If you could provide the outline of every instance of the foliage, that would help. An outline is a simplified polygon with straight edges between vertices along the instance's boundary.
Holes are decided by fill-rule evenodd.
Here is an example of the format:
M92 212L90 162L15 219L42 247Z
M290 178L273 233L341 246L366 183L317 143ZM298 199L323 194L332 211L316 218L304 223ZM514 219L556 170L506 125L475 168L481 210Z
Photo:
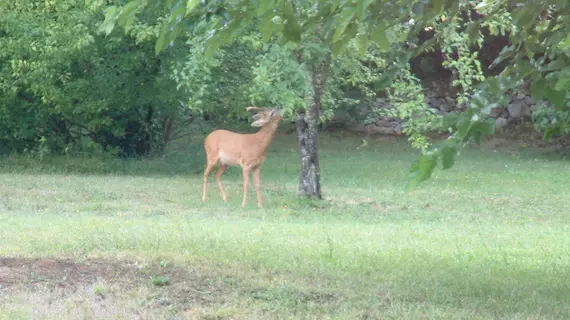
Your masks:
M569 107L567 99L570 78L568 73L570 40L567 35L569 30L568 23L570 7L568 3L549 1L531 1L522 6L510 7L511 1L504 1L493 3L483 1L477 4L476 8L487 11L482 21L488 21L493 19L510 21L509 16L513 17L512 26L508 28L511 45L504 48L494 63L495 67L506 61L510 61L502 71L498 77L487 77L476 89L470 101L470 112L458 118L454 126L454 133L450 140L446 141L443 148L434 148L428 158L423 157L424 161L417 162L411 170L419 182L429 176L439 159L452 159L456 152L442 152L448 148L457 150L471 139L478 141L482 135L493 133L492 126L482 121L482 117L490 112L493 107L506 105L508 93L530 85L530 91L535 101L545 99L552 103L555 109L562 111L559 119L565 119L563 115ZM545 125L545 139L553 134L566 132L565 125L557 122L546 122L542 120L541 124ZM471 25L472 30L478 31L483 25ZM544 119L540 110L535 119ZM474 114L468 121L465 116ZM543 108L545 103L538 102Z
M294 59L290 48L282 46L277 43L270 43L265 46L263 51L257 56L253 68L254 77L252 85L249 89L249 97L252 101L262 105L277 106L283 110L284 115L290 117L298 110L302 110L307 108L307 97L311 92L311 87L309 79L310 75L306 67Z
M88 137L103 148L127 155L146 154L152 151L160 152L165 142L169 139L171 118L179 115L178 96L168 75L168 65L153 53L156 32L138 24L132 29L138 31L136 36L114 33L106 38L98 33L98 23L102 20L107 1L86 2L74 0L52 2L37 2L25 1L0 3L0 45L3 49L0 55L0 105L1 137L6 152L45 147L45 152L61 152L75 143L75 149L88 147L82 137Z
M204 53L204 59L214 58L212 66L208 60L193 62L186 70L177 68L177 79L183 79L181 70L192 74L192 81L184 80L187 93L192 93L191 105L199 105L199 101L211 101L215 109L230 114L225 97L236 98L237 104L273 102L280 102L300 108L306 100L306 95L317 95L325 108L322 116L331 116L326 111L340 105L357 105L359 98L372 99L371 92L384 90L394 83L389 91L406 119L413 144L423 149L421 165L413 167L414 176L427 178L440 159L445 159L444 167L450 167L454 162L449 160L466 144L494 131L485 118L493 107L505 105L505 96L516 90L529 90L536 101L548 100L559 115L557 119L568 109L569 57L570 4L553 0L532 0L522 6L513 0L491 1L483 0L437 1L403 0L395 1L373 0L359 1L289 0L181 1L152 2L133 0L122 6L117 2L107 7L102 1L83 7L98 13L105 8L105 20L99 28L110 37L110 43L124 37L113 31L116 24L121 25L138 46L149 40L154 43L154 50L162 54L176 55L180 41L191 32L200 33L202 37L192 44L191 62L197 52ZM69 72L69 63L101 39L93 32L91 21L96 14L86 14L69 0L30 11L25 4L3 4L3 25L26 15L32 23L20 25L18 30L6 29L9 34L20 32L25 40L10 45L0 59L10 62L10 77L14 77L38 99L51 106L47 115L68 115L75 109L67 96L74 97L72 88L60 89L79 76ZM438 123L451 130L451 137L443 143L450 149L436 147L428 151L426 142L418 135L425 127L430 115L418 122L418 118L426 114L424 103L412 95L420 90L416 83L401 75L394 67L395 55L405 60L437 46L446 54L445 66L455 72L454 84L462 89L458 101L468 109L464 114L447 116ZM335 86L348 86L339 79L332 79L322 96L315 93L314 78L310 90L301 89L304 77L294 74L305 72L314 77L330 53L334 54L332 76L343 74L342 57L356 53L361 57L346 64L357 64L367 60L366 55L371 53L387 63L376 70L383 70L380 80L363 69L356 68L360 84L351 84L365 94L359 97L338 97ZM477 55L486 33L491 35L506 34L510 40L492 66L501 68L498 77L483 75ZM92 110L102 107L93 101L90 113L80 113L80 121L120 137L113 115L101 116ZM227 65L220 48L235 50L236 57L247 57L258 63L255 70L244 64L238 68L240 77L219 76ZM42 47L53 48L38 55L52 54L51 59L11 59L21 48L33 48L37 41ZM28 31L36 21L59 32L57 39ZM77 24L77 28L57 27L46 18L58 10L70 13L61 19L65 27ZM564 133L566 124L552 121L545 130L545 138L555 133ZM233 92L216 92L214 87L202 87L226 81ZM291 71L299 64L297 71L269 72L277 59ZM233 41L248 38L253 45L244 52ZM435 37L420 40L419 33L429 27L435 31ZM44 78L28 70L40 70L49 67ZM11 82L4 81L1 87L6 91L13 87ZM34 15L42 10L49 13L36 20ZM272 85L280 88L274 92L268 90ZM128 46L114 48L129 51ZM136 67L127 72L141 72ZM376 88L369 87L369 80L375 84ZM78 86L78 91L85 90L85 86ZM164 64L158 63L160 71Z
M254 76L252 65L257 56L259 50L251 46L244 37L241 42L225 46L214 55L209 56L205 55L203 49L206 41L208 24L203 22L196 27L188 36L185 45L181 47L186 51L183 59L177 59L172 69L172 78L177 84L177 88L188 98L187 105L194 112L208 114L210 119L223 122L233 119L238 121L246 115L244 109L250 104L249 92Z
M535 128L539 131L544 132L546 140L556 135L566 135L570 133L570 110L561 108L553 108L551 104L543 100L537 103L535 112L532 115Z
M397 73L396 80L391 87L387 89L387 94L390 102L397 107L392 109L386 110L386 114L394 116L404 121L405 124L403 132L409 137L412 147L417 148L425 152L430 144L425 133L435 129L434 124L436 121L437 116L428 106L424 100L423 87L419 84L419 80L411 73L408 64Z

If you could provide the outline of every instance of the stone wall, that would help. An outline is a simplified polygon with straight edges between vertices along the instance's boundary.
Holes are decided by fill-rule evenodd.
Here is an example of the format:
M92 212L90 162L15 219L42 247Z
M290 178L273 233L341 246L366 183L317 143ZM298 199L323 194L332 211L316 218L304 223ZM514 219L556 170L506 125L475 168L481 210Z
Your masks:
M507 107L495 108L491 111L490 117L495 118L497 131L524 121L530 121L532 114L536 108L534 102L530 96L526 95L517 95L512 97ZM371 134L402 135L403 123L397 118L378 117L374 123L364 124L360 123L352 125L351 129L358 132L363 132ZM457 105L455 99L444 93L439 92L435 90L427 90L425 94L425 102L438 114L443 114L465 110L465 105ZM371 106L361 108L361 113L373 114L377 111L383 109L389 109L393 106L384 98L377 98L375 103Z

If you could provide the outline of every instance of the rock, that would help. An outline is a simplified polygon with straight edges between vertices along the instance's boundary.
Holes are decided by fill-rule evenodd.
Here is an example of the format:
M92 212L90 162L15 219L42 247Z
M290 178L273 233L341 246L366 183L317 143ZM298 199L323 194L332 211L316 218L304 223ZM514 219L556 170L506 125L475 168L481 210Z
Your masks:
M392 135L396 133L392 127L379 127L375 125L367 125L366 128L366 132L374 134L375 133L379 133L383 134Z
M395 135L396 133L396 131L392 128L378 127L376 131L377 133L381 133L387 135Z
M530 112L532 113L536 111L536 105L531 105L530 108Z
M453 105L449 104L446 102L439 105L439 110L441 110L443 112L449 112L453 110Z
M495 125L496 129L500 129L498 130L505 128L508 124L508 119L501 117L500 117L496 119Z
M351 127L351 131L352 130L356 132L365 132L367 131L366 126L365 124L359 123Z
M497 118L500 117L505 114L505 109L501 107L495 107L497 108L492 108L489 115L493 118Z
M523 100L515 100L509 104L508 109L511 118L516 119L518 119L522 117L524 108L527 107Z
M363 105L358 105L356 106L355 107L355 112L359 115L364 115L368 113L369 112L369 108Z
M376 122L376 126L381 127L392 127L392 123L388 120L384 119L377 119Z
M529 104L529 106L534 104L534 102L531 96L525 96L524 101L528 106Z
M532 115L531 107L529 107L529 106L525 104L525 106L523 108L522 112L522 116L526 118L530 118Z
M468 106L468 102L464 102L460 104L456 107L456 108L460 110L464 110L468 108L469 104Z
M391 104L384 98L377 98L375 107L380 109L389 108L391 107Z
M394 125L393 129L395 132L395 133L399 135L403 133L403 127L402 123L397 122L392 124Z

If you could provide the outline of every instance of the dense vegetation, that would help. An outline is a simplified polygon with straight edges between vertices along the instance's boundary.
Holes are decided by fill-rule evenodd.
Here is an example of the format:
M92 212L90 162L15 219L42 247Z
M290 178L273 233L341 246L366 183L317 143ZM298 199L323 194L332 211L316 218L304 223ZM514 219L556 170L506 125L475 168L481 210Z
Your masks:
M538 129L545 131L547 137L568 132L567 94L569 77L568 3L561 1L530 1L523 5L509 0L488 2L484 0L440 1L401 0L397 1L249 0L221 1L91 1L66 0L54 2L17 1L0 3L0 151L40 153L108 152L128 157L160 154L169 141L184 134L192 134L189 123L213 123L217 126L235 126L248 121L244 108L250 104L282 107L288 119L296 122L302 156L299 195L321 198L318 153L319 124L340 113L360 116L359 122L372 120L378 115L357 113L356 107L368 105L378 97L386 97L395 107L386 113L404 121L403 132L422 154L412 167L412 183L428 179L439 160L445 169L453 166L455 154L464 145L493 132L493 124L485 117L495 107L504 105L507 97L518 92L530 92L539 103L533 116ZM431 67L437 76L448 75L457 91L455 98L465 111L443 115L434 114L425 102L422 82ZM426 135L430 131L450 131L450 138L433 148Z

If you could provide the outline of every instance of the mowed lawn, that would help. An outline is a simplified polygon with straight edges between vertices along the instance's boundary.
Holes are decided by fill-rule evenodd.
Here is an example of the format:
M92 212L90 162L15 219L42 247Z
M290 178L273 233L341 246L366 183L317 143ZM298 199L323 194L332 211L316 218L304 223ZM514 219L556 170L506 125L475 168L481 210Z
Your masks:
M541 150L494 150L488 146L463 152L453 170L437 171L431 180L406 193L405 188L408 168L415 154L403 140L371 138L361 149L362 139L322 136L320 156L324 201L300 201L296 198L299 159L295 136L278 136L262 169L264 209L257 209L254 188L250 188L248 207L241 208L242 185L240 168L230 168L223 178L230 202L223 203L212 174L207 203L201 203L202 183L200 141L191 146L180 144L162 159L121 161L83 156L29 160L21 156L0 160L0 319L456 319L570 319L570 163L564 156Z

